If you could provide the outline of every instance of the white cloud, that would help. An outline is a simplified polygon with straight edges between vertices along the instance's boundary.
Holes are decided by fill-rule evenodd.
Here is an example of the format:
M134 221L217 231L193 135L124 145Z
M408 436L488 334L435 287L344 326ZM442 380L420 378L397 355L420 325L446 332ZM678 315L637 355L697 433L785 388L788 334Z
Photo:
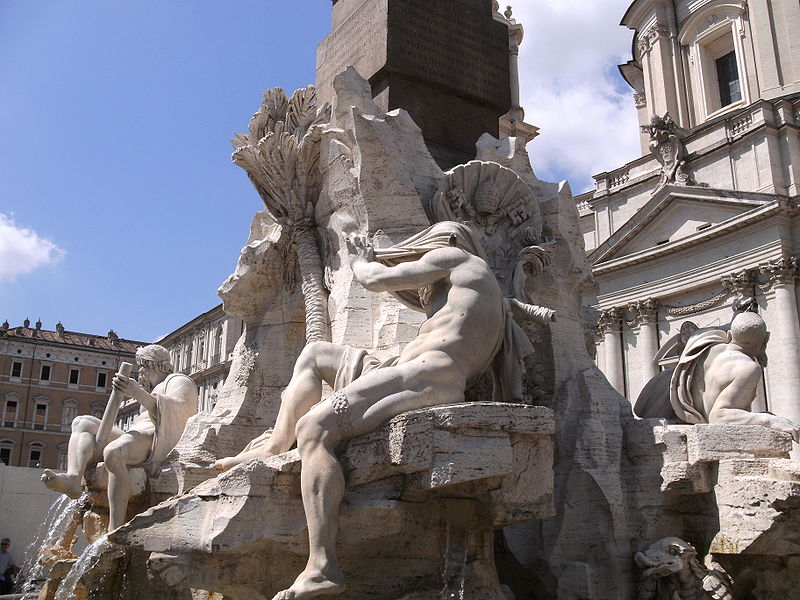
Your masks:
M514 5L514 18L523 24L525 31L520 57L521 101L526 113L526 121L541 128L540 134L528 147L537 176L546 180L568 178L575 193L591 189L593 185L592 175L621 166L641 155L636 112L632 98L633 90L618 76L616 66L631 59L632 31L618 24L631 0L578 0L551 2L534 2L530 0L518 0Z
M58 262L66 252L52 242L40 237L34 230L17 225L11 216L0 213L0 282L9 282L14 280L17 276L31 272L40 267Z

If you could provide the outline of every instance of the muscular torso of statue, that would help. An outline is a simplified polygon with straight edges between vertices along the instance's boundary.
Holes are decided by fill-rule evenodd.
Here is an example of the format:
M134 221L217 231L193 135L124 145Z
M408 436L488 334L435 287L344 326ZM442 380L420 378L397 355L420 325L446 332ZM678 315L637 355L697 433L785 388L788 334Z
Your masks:
M417 337L406 345L399 357L398 364L405 363L422 357L426 352L443 352L455 367L462 371L466 380L479 376L486 368L502 338L503 326L502 296L494 275L484 261L457 248L431 251L425 258L432 264L448 270L450 274L432 285L426 309L427 319L421 326ZM494 332L493 336L487 337L487 332Z

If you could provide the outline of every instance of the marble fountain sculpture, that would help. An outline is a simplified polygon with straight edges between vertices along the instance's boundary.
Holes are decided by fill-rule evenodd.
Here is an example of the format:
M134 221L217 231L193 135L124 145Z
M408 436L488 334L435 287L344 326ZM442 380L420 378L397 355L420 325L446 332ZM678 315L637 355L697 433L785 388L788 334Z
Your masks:
M247 133L235 137L233 161L245 170L267 207L255 216L235 271L219 289L226 311L246 322L215 410L194 415L158 471L143 477L122 524L100 539L73 566L55 563L52 583L40 598L278 600L340 595L349 599L628 599L683 587L698 594L697 576L714 572L735 590L790 590L796 553L800 465L788 459L791 435L751 424L668 425L657 419L634 419L629 403L613 390L588 355L594 323L581 304L582 289L590 279L574 199L567 185L542 182L533 174L522 139L481 137L476 159L443 172L432 158L417 126L403 109L384 113L373 101L368 83L351 68L335 78L333 104L318 107L313 86L287 97L281 90L269 90ZM673 544L680 548L685 563L656 565ZM678 584L654 580L674 568ZM641 588L636 562L648 571ZM711 556L720 567L698 567Z

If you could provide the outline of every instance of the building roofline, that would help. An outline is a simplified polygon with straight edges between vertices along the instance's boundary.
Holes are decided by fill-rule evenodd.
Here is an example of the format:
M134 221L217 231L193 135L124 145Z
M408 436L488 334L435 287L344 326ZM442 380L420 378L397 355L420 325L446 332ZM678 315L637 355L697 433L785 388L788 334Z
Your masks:
M122 353L129 354L134 353L139 346L147 345L147 342L117 337L115 342L113 337L66 330L58 331L21 326L10 327L6 330L0 330L0 340L15 341L23 343L29 343L44 344L80 350L113 354Z
M213 314L218 312L221 318L225 316L222 302L209 310L201 314L172 331L162 336L155 341L159 343L173 336L180 337L178 334L184 330L188 330L193 329L195 325L205 320L211 320L211 317L218 318Z

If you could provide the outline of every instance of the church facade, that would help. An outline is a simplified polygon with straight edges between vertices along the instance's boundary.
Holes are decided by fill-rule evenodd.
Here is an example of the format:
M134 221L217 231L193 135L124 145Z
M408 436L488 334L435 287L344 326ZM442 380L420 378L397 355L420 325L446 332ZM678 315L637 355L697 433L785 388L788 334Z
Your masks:
M800 400L794 391L800 386L800 328L796 282L800 234L799 197L800 153L800 5L794 0L635 0L622 18L622 25L634 30L632 58L619 69L633 89L640 125L643 156L612 171L595 175L596 190L579 198L580 220L596 283L589 302L598 310L597 362L614 387L634 402L647 381L661 370L656 356L688 320L700 327L728 325L735 305L756 303L772 334L767 347L768 364L760 396L761 407L800 423Z

